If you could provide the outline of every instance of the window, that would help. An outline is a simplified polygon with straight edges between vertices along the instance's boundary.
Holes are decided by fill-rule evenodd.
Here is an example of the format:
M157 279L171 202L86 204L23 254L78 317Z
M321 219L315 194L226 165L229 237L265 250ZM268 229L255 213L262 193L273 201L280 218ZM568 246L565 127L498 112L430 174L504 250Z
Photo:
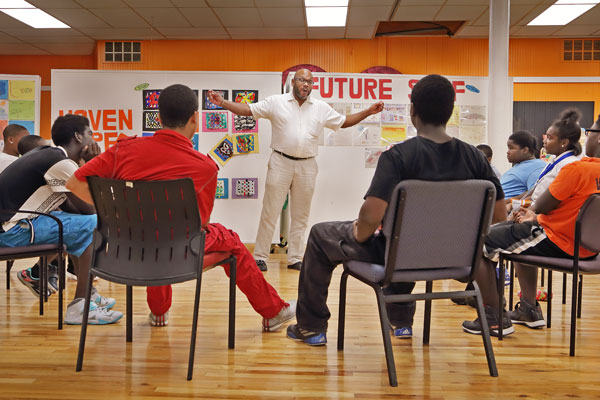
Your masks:
M574 39L572 40L564 40L563 51L563 61L600 61L600 39Z
M120 42L111 42L105 42L105 62L141 62L141 42L134 42L130 41Z

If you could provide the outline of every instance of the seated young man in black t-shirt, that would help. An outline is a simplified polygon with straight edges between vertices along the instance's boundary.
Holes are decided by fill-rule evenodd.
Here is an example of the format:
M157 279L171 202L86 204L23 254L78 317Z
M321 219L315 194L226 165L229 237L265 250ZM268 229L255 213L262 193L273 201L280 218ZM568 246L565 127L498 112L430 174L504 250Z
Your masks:
M423 78L414 86L411 96L411 119L417 130L418 136L396 145L381 155L372 181L356 221L319 223L313 227L309 236L300 276L297 309L297 324L288 327L287 335L290 339L300 341L310 345L326 345L327 320L331 316L326 304L328 289L334 268L346 260L357 260L384 265L385 237L374 234L382 222L393 190L400 181L410 179L438 181L476 179L490 180L495 186L497 192L493 223L506 219L504 195L498 179L482 153L473 146L447 135L445 128L454 108L455 91L450 81L439 75L430 75ZM387 311L396 337L411 337L412 325L415 308L415 302L387 304ZM405 294L411 292L415 284L409 283L394 283L385 290L391 294ZM492 323L498 323L489 317Z

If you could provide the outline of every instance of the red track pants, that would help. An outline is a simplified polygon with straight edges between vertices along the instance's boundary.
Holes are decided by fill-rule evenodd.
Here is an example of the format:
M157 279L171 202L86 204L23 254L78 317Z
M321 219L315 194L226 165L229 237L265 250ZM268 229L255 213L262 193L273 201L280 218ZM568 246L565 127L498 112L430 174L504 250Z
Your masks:
M234 231L230 230L219 224L208 224L206 230L205 253L223 251L231 252L237 259L237 287L245 294L254 310L264 318L271 318L277 315L287 303L279 296L277 292L266 280L256 264L255 260ZM167 312L171 307L172 293L171 285L159 286L147 287L147 301L151 312L155 315L161 315ZM223 265L225 272L229 277L229 264Z

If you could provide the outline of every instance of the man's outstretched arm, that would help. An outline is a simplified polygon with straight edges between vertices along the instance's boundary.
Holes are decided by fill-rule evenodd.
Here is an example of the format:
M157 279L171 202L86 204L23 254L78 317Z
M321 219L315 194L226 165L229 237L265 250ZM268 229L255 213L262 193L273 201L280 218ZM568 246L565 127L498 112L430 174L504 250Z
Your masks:
M352 127L371 115L376 114L382 111L384 107L384 102L379 102L373 104L368 108L357 113L347 115L345 120L341 127L342 128Z
M253 115L248 104L244 103L238 103L229 101L224 99L218 92L209 89L208 94L209 100L214 104L218 106L222 107L238 115L247 116L251 116Z

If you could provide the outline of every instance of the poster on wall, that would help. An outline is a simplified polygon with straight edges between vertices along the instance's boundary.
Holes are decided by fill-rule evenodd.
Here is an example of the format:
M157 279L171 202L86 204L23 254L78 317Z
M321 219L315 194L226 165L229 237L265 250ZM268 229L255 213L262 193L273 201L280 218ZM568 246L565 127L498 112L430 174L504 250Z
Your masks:
M52 120L69 113L83 115L89 119L94 138L103 150L115 145L119 138L131 136L154 136L162 129L159 115L158 100L163 89L172 84L184 84L196 92L199 98L198 127L191 141L192 148L210 156L219 167L218 177L220 181L216 196L219 200L214 208L210 219L236 231L244 242L254 242L262 203L264 179L270 154L271 125L247 118L236 120L232 113L210 102L207 97L208 90L217 90L227 99L243 103L253 103L267 97L281 93L281 73L265 72L220 72L53 70L52 75ZM247 178L236 191L231 187L232 179L241 177L257 177L258 181ZM20 116L30 113L28 107L18 102L13 112ZM0 102L0 115L12 113L10 107L3 107ZM0 83L0 97L3 88Z
M39 120L40 122L40 108L41 80L40 76L34 75L0 75L0 138L5 127L10 124L18 124L23 126L32 134L39 135L40 131Z

